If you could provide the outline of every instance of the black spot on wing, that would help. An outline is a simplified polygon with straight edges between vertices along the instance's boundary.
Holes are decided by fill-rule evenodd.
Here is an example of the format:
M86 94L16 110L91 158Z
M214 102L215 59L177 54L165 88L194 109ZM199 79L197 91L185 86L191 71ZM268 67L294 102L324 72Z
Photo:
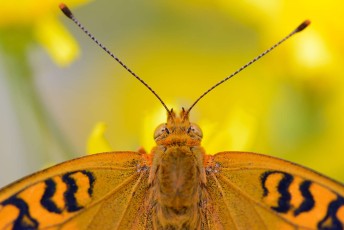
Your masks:
M85 175L89 178L89 184L88 193L91 197L92 196L94 183L95 179L92 173L84 170L85 171L79 171L67 173L62 176L62 180L64 181L67 186L67 190L64 194L64 199L66 203L67 211L70 212L74 212L79 210L83 208L83 206L79 205L75 196L76 193L78 189L78 187L76 183L76 180L72 177L70 176L76 173L81 173Z
M274 207L270 207L273 209L278 212L285 213L291 208L290 203L291 199L291 195L288 190L289 187L293 180L293 176L292 176L289 174L284 173L284 175L283 179L279 182L278 187L278 191L280 194L281 195L278 201L278 206Z
M303 198L303 202L300 205L294 212L294 216L296 216L304 212L310 211L314 206L315 202L313 196L310 191L309 189L312 183L311 181L305 180L307 181L303 181L300 186L299 189L301 193Z
M278 174L282 175L282 179L279 182L277 186L278 194L279 192L280 196L278 200L278 204L277 206L273 206L270 208L280 213L286 213L290 210L291 206L290 203L291 199L291 195L289 191L288 190L293 180L294 179L292 175L283 172L277 171L267 171L262 174L260 180L261 178L261 185L263 189L263 196L268 196L269 191L267 187L266 186L266 181L268 177L274 174Z
M262 186L263 190L263 197L267 196L269 193L269 191L265 184L265 183L268 178L270 174L270 172L265 172L261 175L260 176L260 182Z
M88 193L91 198L93 194L93 190L95 179L94 175L91 172L87 171L82 171L82 173L84 173L89 179L89 186Z
M329 204L326 215L318 224L318 229L321 230L342 230L344 227L342 222L338 219L337 215L337 211L338 211L340 207L344 206L344 198L340 196L338 196L337 199L329 203Z
M1 204L6 205L12 205L18 208L19 210L19 214L13 225L13 230L33 230L38 229L39 225L39 222L30 215L29 211L29 207L27 203L22 199L15 196L12 196L6 200Z
M76 172L70 172L72 173L67 173L62 176L62 180L64 181L67 186L67 189L65 193L64 192L64 197L66 204L67 210L70 212L78 211L78 210L82 209L82 206L79 206L76 199L75 195L76 191L77 193L78 187L74 178L70 177L71 175L75 173Z
M269 176L270 174L271 176L271 171L266 171L268 172L264 172L261 176L260 178L261 182L261 185L263 189L263 197L266 197L267 196L269 192L266 186L266 181Z
M50 212L58 213L62 213L62 210L56 205L52 199L56 191L56 183L51 179L46 179L48 180L44 181L45 185L46 185L44 193L40 201L41 205Z

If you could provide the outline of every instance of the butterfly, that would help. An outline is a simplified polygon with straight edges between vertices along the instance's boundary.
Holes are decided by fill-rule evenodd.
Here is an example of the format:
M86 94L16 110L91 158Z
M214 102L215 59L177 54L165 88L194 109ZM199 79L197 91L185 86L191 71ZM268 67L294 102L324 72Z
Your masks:
M344 185L302 166L277 158L254 153L242 152L222 152L209 156L201 145L203 135L200 127L190 121L189 114L194 105L215 87L227 80L272 50L274 46L207 91L186 110L182 109L179 115L169 109L155 92L121 62L89 33L84 28L65 5L61 4L59 8L107 52L123 65L130 73L144 84L160 101L167 111L167 121L156 128L154 135L156 145L149 154L143 151L132 152L128 151L101 153L87 156L68 161L28 176L0 190L0 229L328 229L344 229ZM310 21L306 21L279 43L308 26Z

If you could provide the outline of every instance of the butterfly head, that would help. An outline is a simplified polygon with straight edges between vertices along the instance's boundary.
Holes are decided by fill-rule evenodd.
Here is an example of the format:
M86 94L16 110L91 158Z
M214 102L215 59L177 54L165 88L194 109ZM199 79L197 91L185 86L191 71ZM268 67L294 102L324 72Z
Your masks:
M186 112L183 108L179 116L172 110L168 112L167 117L167 122L159 125L156 129L154 133L154 138L158 146L159 145L182 145L193 146L200 145L203 135L201 130L199 126L189 121L189 115L187 110Z

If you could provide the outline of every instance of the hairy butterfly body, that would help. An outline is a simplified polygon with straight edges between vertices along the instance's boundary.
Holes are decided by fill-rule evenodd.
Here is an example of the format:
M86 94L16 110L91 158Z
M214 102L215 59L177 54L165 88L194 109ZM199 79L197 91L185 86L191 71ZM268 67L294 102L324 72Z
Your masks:
M66 6L60 5L63 12L75 22L107 52L147 87L160 100L167 111L167 122L158 126L154 134L156 145L149 154L142 152L121 152L101 153L71 160L34 174L3 188L0 192L0 229L191 229L318 229L335 230L344 229L344 186L307 168L276 158L253 153L233 152L224 152L209 156L201 145L203 133L197 125L189 121L189 112L200 99L214 88L230 78L263 56L296 32L303 30L310 22L306 21L283 40L204 93L187 111L183 109L178 117L171 109L170 111L153 90L88 33L74 17Z
M202 133L198 126L189 122L188 115L182 112L180 117L176 117L174 113L169 114L168 121L157 128L155 135L157 145L150 154L134 152L101 153L66 162L28 177L3 189L0 194L0 229L343 229L344 219L344 189L342 185L301 166L275 158L252 153L226 152L208 156L200 145Z

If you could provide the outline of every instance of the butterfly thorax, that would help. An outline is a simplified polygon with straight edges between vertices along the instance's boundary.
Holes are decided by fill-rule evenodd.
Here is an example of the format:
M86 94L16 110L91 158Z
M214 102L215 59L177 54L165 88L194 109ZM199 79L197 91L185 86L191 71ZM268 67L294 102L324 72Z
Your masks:
M177 117L173 113L169 118L167 123L158 127L155 136L157 146L152 150L153 158L153 162L149 179L151 187L150 196L150 202L153 207L154 217L153 221L154 225L157 229L196 229L200 226L201 218L200 204L202 203L202 189L205 183L205 174L203 165L204 151L200 145L201 137L201 132L199 128L189 122L188 118L182 112L181 117Z

